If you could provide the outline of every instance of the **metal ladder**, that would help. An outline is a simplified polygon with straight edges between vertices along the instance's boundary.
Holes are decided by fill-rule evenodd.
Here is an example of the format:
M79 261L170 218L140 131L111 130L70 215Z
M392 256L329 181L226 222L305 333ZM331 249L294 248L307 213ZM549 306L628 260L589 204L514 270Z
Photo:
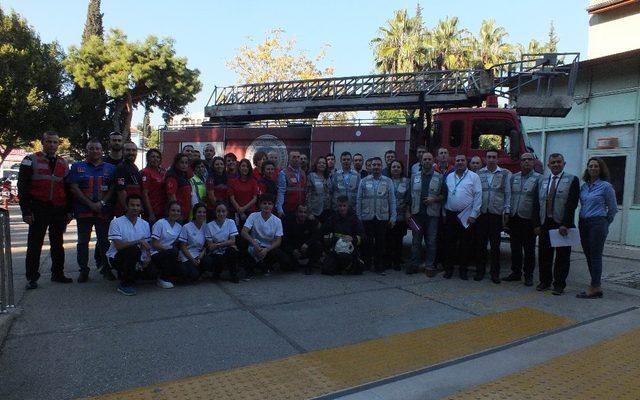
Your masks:
M205 114L212 122L253 121L269 119L316 118L320 112L395 109L445 108L480 105L487 96L495 94L509 97L510 101L516 105L519 98L527 98L535 85L534 97L554 98L550 103L557 109L537 110L527 110L533 114L566 114L570 109L577 72L579 53L524 54L521 60L497 65L487 69L453 70L428 70L410 73L385 74L261 83L215 88L205 109ZM554 82L561 79L567 79L566 89L559 93L554 93ZM531 108L540 101L526 104ZM528 115L523 107L523 115Z

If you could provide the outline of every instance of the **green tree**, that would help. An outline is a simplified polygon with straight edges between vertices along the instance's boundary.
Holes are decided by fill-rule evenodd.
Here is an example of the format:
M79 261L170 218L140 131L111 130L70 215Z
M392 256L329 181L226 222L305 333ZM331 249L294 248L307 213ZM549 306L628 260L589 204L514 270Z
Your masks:
M317 65L324 61L326 57L326 49L331 46L325 44L315 56L310 59L305 51L298 49L295 38L285 37L285 31L281 29L273 29L266 34L265 40L257 44L253 38L248 38L249 43L240 47L236 55L226 63L227 67L237 74L237 84L244 84L313 79L333 76L334 68L330 66L323 68ZM342 112L322 113L317 118L322 121L346 121L353 118L353 113Z
M2 148L0 154L0 161L4 161L7 155L15 148L28 146L30 142L40 137L45 130L52 129L62 130L66 125L65 115L66 101L63 90L66 83L62 63L63 54L57 43L42 43L37 33L27 25L27 21L14 12L7 14L0 7L0 144Z
M377 70L384 73L390 73L411 72L421 70L426 62L426 51L424 46L427 33L422 20L421 8L419 6L414 17L410 17L406 10L399 10L394 12L394 17L387 21L386 25L379 28L378 31L379 36L373 39L371 43L374 49L374 59Z
M429 36L427 44L431 66L440 70L461 69L468 68L471 64L473 53L473 38L471 33L466 29L460 27L458 17L447 17L443 20L440 20Z
M548 52L557 52L557 48L559 41L559 39L556 33L555 28L553 21L551 21L550 24L547 41L545 44L545 50Z
M88 87L81 87L75 83L70 96L68 115L70 120L69 134L73 148L83 150L90 137L98 138L105 142L107 141L109 132L113 129L106 112L108 107L108 98L104 89L100 88L93 89ZM100 0L90 0L81 43L85 44L94 36L103 41L102 13L100 11Z
M488 68L494 65L505 62L512 58L512 53L513 49L511 45L504 40L509 36L504 28L496 25L494 19L482 21L481 27L477 38L474 38L474 61L481 63L484 68Z
M187 104L193 101L202 86L199 80L199 70L188 68L186 58L176 57L173 39L160 40L154 36L150 36L143 42L130 42L122 31L114 29L107 36L104 41L94 35L80 47L72 46L64 65L80 87L105 90L109 98L113 103L111 113L114 130L122 132L126 140L130 137L131 121L134 109L138 106L149 108L156 107L163 111L163 117L167 122L172 115L183 113Z

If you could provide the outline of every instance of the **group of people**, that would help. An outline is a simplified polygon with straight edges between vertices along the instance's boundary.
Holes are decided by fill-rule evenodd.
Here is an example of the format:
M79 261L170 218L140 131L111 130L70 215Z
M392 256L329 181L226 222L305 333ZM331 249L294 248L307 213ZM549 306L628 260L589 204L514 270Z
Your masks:
M498 151L487 150L484 159L457 154L453 165L449 165L449 151L440 147L435 158L424 146L417 147L417 162L407 170L393 150L367 160L360 154L340 153L338 167L334 154L317 157L311 165L305 155L295 149L288 154L288 166L279 168L278 153L257 151L251 159L239 159L232 153L217 157L213 144L203 147L204 159L191 145L183 146L166 172L161 166L162 154L156 148L147 151L146 167L141 170L135 165L137 146L115 131L109 137L109 152L105 155L99 140L88 141L85 160L68 165L57 153L60 136L50 130L42 135L43 150L26 157L21 164L18 180L21 211L29 229L26 263L27 289L37 289L41 248L48 228L51 247L51 281L66 283L73 281L64 275L64 252L61 236L70 220L76 218L78 229L77 260L80 271L78 283L89 280L88 250L92 229L96 236L95 263L107 280L119 279L118 292L133 296L137 279L156 279L160 288L172 288L177 283L224 278L236 283L258 272L268 275L276 266L283 271L303 270L309 275L319 268L323 274L362 274L366 269L384 275L389 267L412 275L423 269L431 278L443 267L445 279L451 279L456 265L461 279L468 280L468 267L475 266L474 281L484 280L487 262L492 282L524 280L526 286L533 286L536 235L539 239L539 291L551 289L553 294L563 294L569 269L571 247L552 247L548 232L557 229L562 236L574 227L575 208L582 202L579 219L582 242L592 277L591 286L578 297L601 297L602 252L608 228L618 208L605 163L596 157L589 160L581 186L578 178L564 171L565 161L560 153L551 154L548 161L549 173L543 176L534 171L534 154L521 154L521 172L514 174L498 165ZM503 229L510 233L512 256L511 274L500 277L500 242ZM403 259L403 237L412 230L411 258L406 264Z

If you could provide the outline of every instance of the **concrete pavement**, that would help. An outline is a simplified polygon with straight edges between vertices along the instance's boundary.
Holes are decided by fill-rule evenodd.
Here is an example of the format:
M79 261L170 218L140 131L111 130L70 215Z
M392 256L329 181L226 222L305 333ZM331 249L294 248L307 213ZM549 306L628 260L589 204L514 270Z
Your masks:
M421 274L409 276L393 270L387 277L368 273L362 276L307 276L297 273L262 277L238 284L206 282L163 291L151 283L140 285L137 297L127 297L116 294L114 282L107 282L93 269L89 283L58 284L49 281L49 258L43 257L39 290L24 292L24 250L14 251L15 280L20 310L0 351L0 399L68 399L105 393L272 360L316 350L337 347L525 306L584 322L585 328L556 333L564 336L554 342L584 344L602 339L602 330L596 324L599 318L640 305L640 257L631 249L625 258L605 259L604 299L587 301L576 299L575 294L589 282L584 255L574 251L567 294L558 297L513 283L493 284L488 280L481 282L427 278ZM520 358L521 364L508 363L477 378L451 382L434 379L445 370L427 372L428 387L440 397L538 361L571 348L552 349L546 342L535 342L536 348L519 347L504 350L516 352L487 354L495 363ZM379 392L362 392L358 398L389 398L391 392L423 394L426 382L414 375L412 382L401 379L375 386ZM75 258L75 227L71 224L64 239L68 246L66 275L77 277ZM614 328L608 334L640 326L636 313L624 313L607 320ZM14 212L12 232L14 248L24 248L27 228L19 222L19 213ZM509 263L508 246L503 245L503 275ZM467 369L449 370L450 376L472 371L473 363ZM402 385L391 389L388 384Z

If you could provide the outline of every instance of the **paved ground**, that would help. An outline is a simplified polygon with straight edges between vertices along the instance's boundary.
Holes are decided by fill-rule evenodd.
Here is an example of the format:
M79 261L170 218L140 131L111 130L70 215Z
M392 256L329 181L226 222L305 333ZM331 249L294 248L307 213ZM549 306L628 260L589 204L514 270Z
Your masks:
M88 283L63 285L49 282L49 259L44 257L39 290L24 292L24 250L27 228L19 220L19 214L12 210L15 277L19 310L0 351L0 399L67 399L100 394L277 359L311 351L342 346L526 306L584 323L574 329L556 333L561 343L588 344L640 326L640 317L627 310L640 304L640 258L637 251L613 250L615 256L605 260L605 299L589 301L576 299L575 295L589 281L584 256L577 251L572 254L572 268L566 295L559 297L537 292L520 284L446 280L439 276L430 280L423 275L408 276L395 271L384 277L372 274L354 277L289 274L260 278L236 285L227 283L203 283L163 291L150 284L141 285L136 297L124 297L115 292L115 283L103 281L94 270ZM572 349L543 346L545 339L488 355L497 366L479 377L449 381L432 378L443 375L444 369L363 388L370 392L343 393L356 398L392 398L391 393L405 393L400 398L423 398L427 381L431 399L445 396L527 366ZM75 228L71 224L65 238L68 254L66 273L75 278ZM456 376L469 376L470 364L454 365ZM508 246L503 245L503 270L509 263ZM595 329L597 323L612 329ZM8 318L0 315L0 325Z

